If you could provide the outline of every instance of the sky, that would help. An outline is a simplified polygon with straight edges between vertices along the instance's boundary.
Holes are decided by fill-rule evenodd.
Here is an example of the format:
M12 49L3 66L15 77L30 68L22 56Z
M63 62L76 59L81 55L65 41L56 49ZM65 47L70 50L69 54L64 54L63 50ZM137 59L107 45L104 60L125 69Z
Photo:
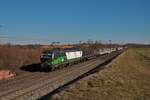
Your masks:
M40 44L38 43L48 44L53 41L56 41L64 43L72 43L80 41L85 41L89 39L94 40L98 40L106 42L110 40L115 43L150 43L150 0L0 0L0 43L6 43L11 42L9 43L28 44Z

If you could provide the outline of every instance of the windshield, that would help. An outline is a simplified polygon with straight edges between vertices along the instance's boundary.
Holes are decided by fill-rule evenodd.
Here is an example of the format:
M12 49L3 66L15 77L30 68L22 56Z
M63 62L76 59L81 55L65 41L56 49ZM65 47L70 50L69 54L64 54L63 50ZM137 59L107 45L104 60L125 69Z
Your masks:
M44 51L43 54L52 54L52 51Z
M41 58L51 58L52 56L52 52L50 51L44 51L41 56Z

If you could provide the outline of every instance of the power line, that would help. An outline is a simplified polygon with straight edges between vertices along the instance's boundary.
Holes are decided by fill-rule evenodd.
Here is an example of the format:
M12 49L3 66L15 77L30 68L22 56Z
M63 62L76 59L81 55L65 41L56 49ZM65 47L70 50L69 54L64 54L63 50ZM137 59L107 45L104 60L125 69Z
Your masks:
M8 36L0 35L0 39L8 39L13 40L11 39L16 40L50 40L50 39L39 37L32 37L18 36Z
M32 44L32 43L35 44L33 43L41 44L39 43L53 44L51 43L56 44L57 43L58 44L65 43L62 41L63 42L58 42L58 40L47 39L50 37L42 37L38 36L40 37L34 37L36 36L33 37L29 36L31 37L27 36L29 37L25 36L14 36L0 35L0 43L11 43L13 44L16 43L14 44L19 43L23 44L21 43L29 44L27 43Z

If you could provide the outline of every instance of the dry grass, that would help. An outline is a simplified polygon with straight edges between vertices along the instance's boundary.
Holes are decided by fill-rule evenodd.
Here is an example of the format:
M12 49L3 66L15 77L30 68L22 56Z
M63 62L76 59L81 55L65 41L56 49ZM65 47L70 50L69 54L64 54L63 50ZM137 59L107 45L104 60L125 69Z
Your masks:
M53 96L52 99L57 100L150 100L150 48L140 49L130 49L125 52L116 59L103 70L80 81L79 81L71 87L71 88L64 91Z
M41 62L40 61L40 55L44 48L45 49L51 49L55 47L56 48L69 48L74 46L70 45L57 45L53 46L49 45L27 45L23 46L19 45L0 45L0 69L7 69L15 72L18 73L23 72L20 69L22 66L32 64Z
M30 46L20 46L4 45L0 45L0 69L8 69L15 70L24 65L35 63L39 62L39 58L41 50L41 48L37 46L38 47L34 46L36 47L32 46L34 47Z

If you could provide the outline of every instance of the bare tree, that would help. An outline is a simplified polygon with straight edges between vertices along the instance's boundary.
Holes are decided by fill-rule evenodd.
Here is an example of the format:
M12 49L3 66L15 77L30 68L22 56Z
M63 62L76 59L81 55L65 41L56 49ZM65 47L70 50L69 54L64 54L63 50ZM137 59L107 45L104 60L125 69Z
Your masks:
M87 40L87 44L93 44L93 40L89 39Z

